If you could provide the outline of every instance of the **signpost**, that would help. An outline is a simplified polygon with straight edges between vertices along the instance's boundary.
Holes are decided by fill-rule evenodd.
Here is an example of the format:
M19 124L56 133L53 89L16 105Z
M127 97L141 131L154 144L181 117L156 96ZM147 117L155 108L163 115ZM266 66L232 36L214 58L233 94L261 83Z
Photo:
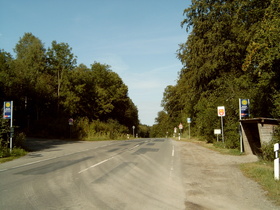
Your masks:
M3 119L10 119L10 150L12 150L12 140L14 132L13 131L13 101L5 101L4 104L3 115Z
M190 138L190 130L191 118L187 118L187 121L189 129L189 140Z
M221 133L221 129L214 129L214 134L217 135L217 143L219 141L218 138L218 137Z
M179 125L180 132L179 135L179 139L180 141L181 131L183 128L183 126L181 122Z
M218 106L217 110L218 112L218 116L221 117L221 126L222 138L223 144L224 142L224 138L223 123L223 118L225 115L225 107L223 106Z
M134 131L135 133L134 129L135 131L135 126L132 126L133 130L133 139L134 137Z
M175 138L177 131L177 127L174 127L174 132L173 137Z
M249 99L239 99L239 119L241 120L242 118L246 118L250 116L250 111L249 107L250 101ZM239 125L240 133L240 150L242 154L243 151L243 141L242 136L241 121L240 123L240 127Z

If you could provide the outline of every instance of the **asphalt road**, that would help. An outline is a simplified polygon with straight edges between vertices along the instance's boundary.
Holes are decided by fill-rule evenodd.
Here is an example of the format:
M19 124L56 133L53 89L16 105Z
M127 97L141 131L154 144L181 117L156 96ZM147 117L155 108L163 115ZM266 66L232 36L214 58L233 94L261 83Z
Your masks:
M181 159L175 142L169 139L142 139L123 141L81 142L70 142L55 140L51 141L37 140L34 139L29 142L34 151L19 159L9 162L0 165L0 209L92 209L185 209L186 194L182 182L181 163Z
M136 210L140 209L151 210L161 209L212 210L271 210L280 208L266 198L267 193L255 182L244 176L238 168L238 164L257 160L256 156L235 156L223 155L190 142L175 141L170 139L141 139L121 141L108 141L92 142L30 139L27 144L33 151L24 157L0 165L0 210L29 209L57 209L78 210L83 209L87 210L98 209Z

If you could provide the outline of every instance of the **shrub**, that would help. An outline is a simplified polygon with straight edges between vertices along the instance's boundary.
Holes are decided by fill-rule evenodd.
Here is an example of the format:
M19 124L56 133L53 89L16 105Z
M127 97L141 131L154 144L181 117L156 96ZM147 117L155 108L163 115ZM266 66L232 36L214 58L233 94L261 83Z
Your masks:
M275 159L274 144L279 143L280 143L280 139L279 130L278 130L273 137L273 138L270 142L266 142L262 143L261 149L262 153L262 159L268 161L273 161Z
M19 132L16 136L15 134L14 141L14 146L19 148L23 148L24 147L26 135L22 132L20 134Z

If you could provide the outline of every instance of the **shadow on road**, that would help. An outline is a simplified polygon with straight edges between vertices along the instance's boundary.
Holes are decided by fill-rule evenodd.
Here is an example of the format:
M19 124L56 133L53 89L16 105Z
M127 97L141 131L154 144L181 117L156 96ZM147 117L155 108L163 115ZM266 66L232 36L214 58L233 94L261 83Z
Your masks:
M57 148L55 147L59 145L70 144L76 143L79 141L69 140L65 140L53 139L49 139L31 138L26 138L25 147L26 150L31 152L38 151L46 149Z

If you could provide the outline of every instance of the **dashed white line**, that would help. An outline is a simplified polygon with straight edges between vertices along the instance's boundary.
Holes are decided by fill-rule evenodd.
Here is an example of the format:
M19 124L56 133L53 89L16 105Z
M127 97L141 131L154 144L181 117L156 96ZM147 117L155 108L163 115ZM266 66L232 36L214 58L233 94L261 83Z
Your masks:
M87 168L82 170L79 172L78 171L79 174L84 172L90 169L102 164L114 158L116 156L112 156L114 157L111 157L102 161L95 164Z
M104 163L112 159L118 155L120 154L118 154L109 158L99 162L89 167L78 172L79 174L84 172L88 170ZM128 150L132 150L138 147L139 146L141 145L138 144L133 147Z
M141 145L138 144L133 147L128 150L132 150Z
M175 149L173 144L171 156L172 156L171 162L171 166L169 174L169 178L173 177L172 176L172 173L174 169L174 161Z

